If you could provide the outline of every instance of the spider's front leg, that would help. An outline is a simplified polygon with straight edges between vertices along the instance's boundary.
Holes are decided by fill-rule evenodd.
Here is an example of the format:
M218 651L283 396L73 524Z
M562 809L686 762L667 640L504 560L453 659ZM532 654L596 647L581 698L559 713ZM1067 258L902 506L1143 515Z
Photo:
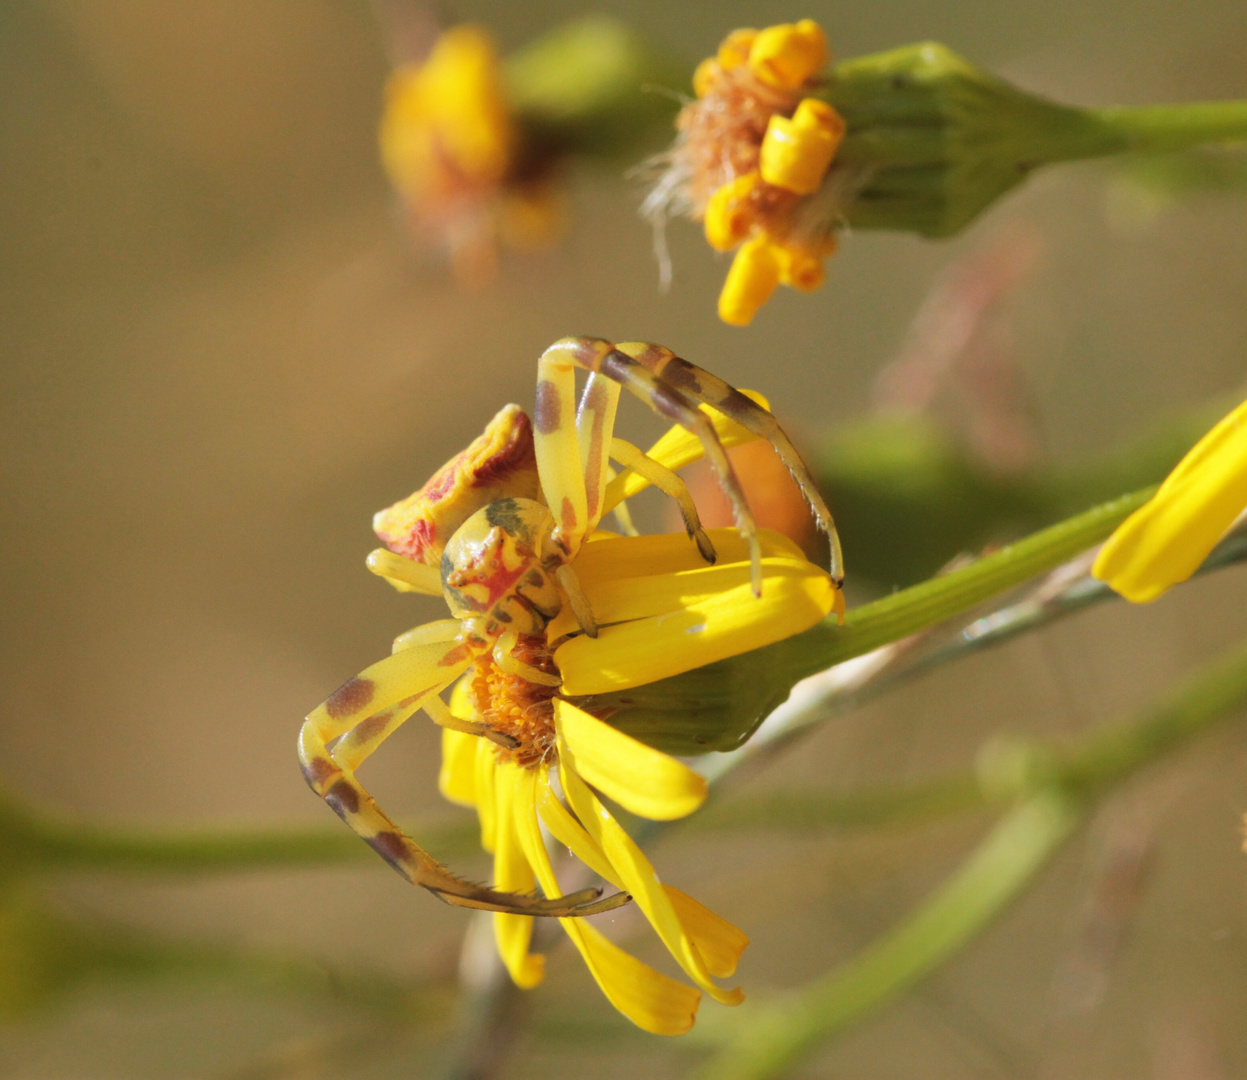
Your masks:
M402 650L366 669L337 690L306 718L299 737L299 759L310 787L328 803L346 823L411 883L424 887L449 904L524 915L583 916L618 907L629 899L624 893L601 899L599 889L588 889L563 897L545 899L500 891L464 880L451 872L402 831L355 778L355 770L397 727L459 676L489 646L460 638L449 641L427 641ZM331 752L328 743L339 740Z
M830 549L830 576L838 588L842 583L844 576L841 546L833 518L807 467L772 413L720 378L678 356L665 347L649 343L625 342L615 346L619 351L631 357L656 376L666 386L674 388L715 409L760 438L770 443L798 485L814 516L817 526L828 538Z
M714 548L700 521L692 496L683 480L676 474L629 443L612 435L617 407L622 385L598 373L590 373L577 412L576 423L587 502L586 534L596 528L604 512L606 487L610 476L608 458L638 474L677 503L689 536L696 544L703 559L712 565L716 558Z
M711 421L683 391L665 383L634 358L605 340L592 338L564 338L547 349L539 361L539 379L535 419L537 458L543 487L548 493L547 470L560 481L567 468L554 459L574 449L575 430L568 435L562 432L563 410L558 403L574 395L574 368L579 366L619 384L651 406L659 415L684 427L698 438L730 502L737 527L750 546L754 593L761 595L761 553L756 524L732 465ZM586 521L585 503L566 499L566 509L573 523ZM549 437L547 452L549 465L543 456L542 434ZM558 523L561 511L551 501L551 511ZM543 425L543 402L548 405Z

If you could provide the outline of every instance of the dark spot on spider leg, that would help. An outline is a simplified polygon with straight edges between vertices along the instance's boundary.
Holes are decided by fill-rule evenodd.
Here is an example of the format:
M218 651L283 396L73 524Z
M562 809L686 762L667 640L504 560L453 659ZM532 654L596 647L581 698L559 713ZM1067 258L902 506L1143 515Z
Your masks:
M409 862L405 839L401 834L395 831L383 831L367 839L367 843L397 871L405 877L410 878L406 868Z
M677 356L670 356L668 360L657 369L656 373L666 385L689 393L702 400L704 392L697 368Z
M372 741L383 731L393 715L393 710L385 710L369 717L359 723L352 731L351 740L357 744L365 744Z
M302 767L303 776L311 789L319 795L328 779L340 771L336 765L328 759L319 757L313 759L306 765Z
M561 413L561 405L556 385L544 379L538 382L536 390L536 399L534 411L534 422L537 431L545 436L551 434L559 428Z
M375 686L371 680L356 677L349 680L337 689L325 702L325 710L331 718L340 719L355 714L367 706L374 696Z
M359 807L359 794L355 787L345 777L340 779L325 793L324 798L327 804L345 821L349 815L357 814Z

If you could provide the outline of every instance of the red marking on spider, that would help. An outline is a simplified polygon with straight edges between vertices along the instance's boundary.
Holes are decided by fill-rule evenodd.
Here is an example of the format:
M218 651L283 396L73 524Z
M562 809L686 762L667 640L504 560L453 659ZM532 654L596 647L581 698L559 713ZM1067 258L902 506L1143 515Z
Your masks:
M515 415L514 426L505 445L496 453L480 464L472 473L471 485L475 487L503 485L511 475L518 471L535 467L536 459L531 420L522 410Z

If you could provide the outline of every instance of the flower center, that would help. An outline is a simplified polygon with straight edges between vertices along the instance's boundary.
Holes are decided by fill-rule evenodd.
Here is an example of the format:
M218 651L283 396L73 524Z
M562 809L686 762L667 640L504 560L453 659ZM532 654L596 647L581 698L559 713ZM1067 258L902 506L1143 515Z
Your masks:
M553 750L555 736L552 699L559 688L529 681L521 675L506 672L496 664L490 652L473 663L470 697L475 713L493 729L509 736L519 744L513 749L498 748L499 755L526 767L532 767L547 757ZM521 635L511 654L515 660L549 674L559 674L551 652L542 638Z

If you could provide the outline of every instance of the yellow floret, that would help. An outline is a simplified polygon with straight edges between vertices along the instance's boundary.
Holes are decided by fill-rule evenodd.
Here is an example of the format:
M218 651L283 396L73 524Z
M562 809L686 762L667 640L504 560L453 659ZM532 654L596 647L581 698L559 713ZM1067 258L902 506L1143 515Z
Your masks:
M457 26L443 33L425 63L398 68L386 86L386 107L379 134L383 163L397 189L416 198L456 181L448 175L447 162L452 164L454 174L462 174L474 181L497 182L510 167L514 134L503 94L497 56L489 37L473 26Z
M707 241L715 250L728 251L735 247L745 239L754 221L754 214L749 204L749 198L762 179L757 172L751 172L719 187L710 198L705 211L704 225Z
M728 34L719 47L716 59L723 69L729 70L751 60L751 51L759 35L758 30L751 28L739 28Z
M749 324L774 291L780 281L780 261L777 248L766 238L755 238L744 243L735 256L719 298L718 310L721 319L731 325L744 326Z
M816 254L800 248L777 247L776 252L779 260L780 280L783 284L803 292L812 292L822 285L825 278L825 272L822 259Z
M762 180L800 195L810 195L817 190L844 136L845 123L833 107L819 99L807 98L800 103L791 119L778 114L771 117L760 151L760 171Z
M826 37L820 26L813 20L806 19L794 24L781 24L767 28L758 33L752 44L749 55L749 65L760 80L779 89L797 90L827 63L828 55Z
M714 58L709 58L700 62L695 70L692 82L695 95L699 98L704 97L711 88L721 69L717 62Z

